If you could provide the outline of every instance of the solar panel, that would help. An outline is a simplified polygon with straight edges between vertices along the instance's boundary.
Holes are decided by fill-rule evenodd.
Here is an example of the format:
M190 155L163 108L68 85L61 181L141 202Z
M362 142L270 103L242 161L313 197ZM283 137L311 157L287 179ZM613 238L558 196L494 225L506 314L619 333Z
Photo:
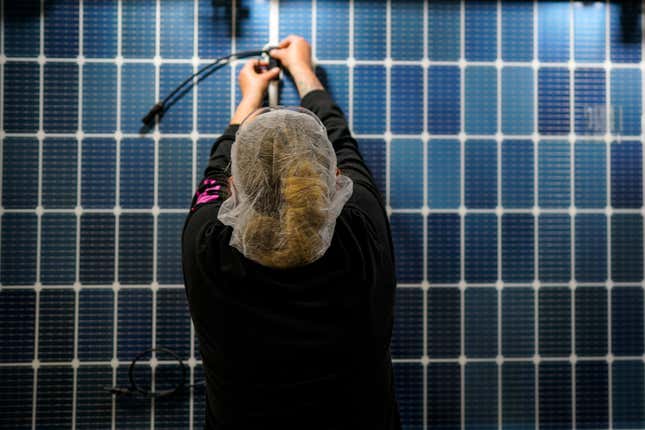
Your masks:
M260 49L268 42L296 32L311 41L320 77L344 111L388 206L397 266L396 318L392 343L397 395L405 429L500 428L645 428L645 362L643 257L643 78L642 41L641 21L627 36L620 2L490 1L237 0L227 4L205 0L74 0L3 2L0 31L0 133L1 143L0 428L201 428L206 404L200 388L160 400L114 398L102 388L127 384L128 361L147 348L162 346L172 349L188 363L191 383L203 379L202 362L184 297L179 238L190 197L205 166L211 144L226 125L240 97L236 84L240 63L221 69L176 103L156 130L142 135L140 119L154 103L202 65L231 52ZM180 379L180 370L169 356L158 355L137 366L138 380L166 390ZM280 94L282 104L298 104L296 87L286 79Z

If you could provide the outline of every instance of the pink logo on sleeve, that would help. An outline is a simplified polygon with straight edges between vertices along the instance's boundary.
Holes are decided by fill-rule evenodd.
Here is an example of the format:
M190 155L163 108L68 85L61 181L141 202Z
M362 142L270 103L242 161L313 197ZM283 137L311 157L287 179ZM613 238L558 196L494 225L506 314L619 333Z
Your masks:
M219 199L220 195L221 185L217 184L217 180L210 178L205 178L200 184L195 194L195 203L192 209L194 210L197 205L203 204L215 201Z

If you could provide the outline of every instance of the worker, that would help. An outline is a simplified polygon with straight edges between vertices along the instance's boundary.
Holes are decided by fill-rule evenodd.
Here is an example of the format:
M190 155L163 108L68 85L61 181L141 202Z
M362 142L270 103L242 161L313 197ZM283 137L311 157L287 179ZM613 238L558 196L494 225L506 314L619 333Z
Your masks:
M266 69L266 63L251 59L240 71L239 82L242 98L226 130L213 145L207 167L195 193L182 235L182 264L189 307L199 343L206 384L206 429L399 429L401 425L395 393L390 351L396 279L391 234L383 199L339 108L314 73L310 46L305 39L292 35L283 40L269 55L281 62L293 79L301 98L301 107L261 107L269 82L278 77L278 68Z

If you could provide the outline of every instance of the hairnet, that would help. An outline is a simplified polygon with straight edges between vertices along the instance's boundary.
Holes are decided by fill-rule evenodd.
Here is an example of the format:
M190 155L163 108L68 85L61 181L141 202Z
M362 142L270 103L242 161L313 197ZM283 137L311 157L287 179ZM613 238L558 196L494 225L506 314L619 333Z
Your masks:
M348 177L336 174L336 156L323 125L316 115L306 109L297 107L271 107L258 110L245 119L238 130L231 154L233 182L231 196L222 204L217 218L224 224L233 227L230 244L248 258L268 267L286 268L304 265L319 259L330 246L337 218L353 191L353 183Z

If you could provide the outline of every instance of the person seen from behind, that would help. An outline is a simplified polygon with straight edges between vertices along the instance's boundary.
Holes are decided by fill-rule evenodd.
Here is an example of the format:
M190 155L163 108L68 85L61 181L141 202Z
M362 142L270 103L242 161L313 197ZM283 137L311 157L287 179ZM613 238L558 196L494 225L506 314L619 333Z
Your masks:
M305 39L291 35L269 53L289 71L301 98L301 107L261 107L269 82L277 77L279 68L266 70L265 63L249 60L238 75L242 98L225 132L214 143L203 177L194 196L182 235L182 263L189 308L199 342L206 384L206 429L401 429L390 352L396 279L390 227L381 195L339 108L313 72L310 46Z

